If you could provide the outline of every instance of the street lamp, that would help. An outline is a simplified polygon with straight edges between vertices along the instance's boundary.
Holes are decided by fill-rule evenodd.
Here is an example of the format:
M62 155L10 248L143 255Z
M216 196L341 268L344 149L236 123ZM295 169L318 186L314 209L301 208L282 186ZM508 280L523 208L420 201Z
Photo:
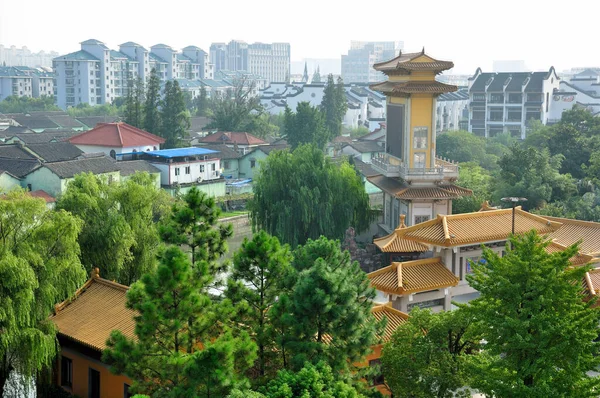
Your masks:
M527 198L521 197L505 197L500 199L502 200L500 201L507 202L508 202L512 203L512 233L514 236L515 230L515 207L518 202L523 202L528 200Z

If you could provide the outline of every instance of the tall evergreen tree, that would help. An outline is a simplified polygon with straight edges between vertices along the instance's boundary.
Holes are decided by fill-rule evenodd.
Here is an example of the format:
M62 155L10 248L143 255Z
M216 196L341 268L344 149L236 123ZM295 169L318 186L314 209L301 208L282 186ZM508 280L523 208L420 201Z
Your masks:
M147 89L143 109L143 129L154 134L159 134L161 130L160 110L159 109L161 104L160 87L160 78L156 70L153 68L147 85Z
M227 295L237 307L241 309L236 320L253 335L258 348L258 358L256 366L260 377L264 378L268 373L273 374L280 367L275 364L277 356L275 337L268 311L275 303L281 293L280 284L290 271L291 254L286 246L282 247L276 237L271 237L265 231L260 231L250 240L245 239L239 251L235 254L232 271L228 284Z
M164 148L174 148L180 146L183 138L187 135L188 130L190 126L190 117L185 104L185 99L178 82L175 80L169 81L165 84L163 105L161 110L160 117L162 122L161 127L160 134L165 140Z
M345 91L341 78L338 78L337 84L335 81L332 74L329 74L327 80L322 101L320 107L324 114L326 128L328 129L329 133L328 139L332 139L341 134L342 130L342 122L347 110L347 103Z
M209 110L209 100L208 100L206 88L202 86L200 91L200 95L196 98L196 116L208 116Z
M57 352L56 329L48 319L55 304L71 296L85 280L86 275L79 259L79 248L77 238L82 226L81 220L69 213L61 210L48 211L44 200L29 197L22 189L4 195L0 204L0 396L5 396L5 383L10 374L14 370L24 377L27 384L44 367L51 366Z
M107 342L108 347L103 354L103 361L109 364L113 372L127 375L134 380L131 390L159 397L215 397L226 396L229 390L239 385L246 386L243 374L254 362L256 355L256 347L246 332L239 332L236 338L227 326L231 309L228 301L214 302L206 293L208 284L212 279L207 262L192 267L187 255L176 247L169 247L162 256L160 264L156 271L144 275L141 281L135 283L127 294L127 307L134 310L139 314L136 318L135 339L126 338L120 331L114 331Z
M316 107L311 106L309 102L300 102L297 106L296 113L286 110L284 120L284 127L286 138L292 149L304 144L312 144L323 150L328 140L328 132L325 126L323 113Z
M311 82L314 83L319 83L321 82L321 78L319 66L317 66L317 68L314 73Z
M598 339L600 314L586 298L581 285L588 267L571 267L570 259L578 252L578 246L574 245L561 252L549 253L545 249L550 243L533 231L510 239L511 248L503 258L491 250L484 248L483 257L485 261L473 263L473 274L467 275L467 280L481 295L466 306L481 327L482 337L486 342L483 346L483 351L473 363L473 376L471 385L487 395L502 397L597 397L600 386L600 378L588 376L588 372L596 370L600 362Z
M139 128L143 128L143 103L144 93L143 80L139 78L135 80L129 78L128 83L127 94L125 102L125 122L131 125Z

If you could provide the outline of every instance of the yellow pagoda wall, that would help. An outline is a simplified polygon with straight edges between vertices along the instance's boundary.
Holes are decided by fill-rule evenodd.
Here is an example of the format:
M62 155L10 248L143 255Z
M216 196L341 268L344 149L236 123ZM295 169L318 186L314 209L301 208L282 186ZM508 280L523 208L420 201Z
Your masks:
M434 162L431 158L431 150L433 147L433 142L434 126L432 125L433 119L433 111L434 99L432 95L428 94L412 94L410 99L411 103L410 110L410 135L409 146L410 150L409 157L409 164L411 168L414 167L414 156L415 152L421 152L426 154L425 163L426 167L433 167ZM425 149L414 149L414 140L413 133L415 127L428 127L427 146Z

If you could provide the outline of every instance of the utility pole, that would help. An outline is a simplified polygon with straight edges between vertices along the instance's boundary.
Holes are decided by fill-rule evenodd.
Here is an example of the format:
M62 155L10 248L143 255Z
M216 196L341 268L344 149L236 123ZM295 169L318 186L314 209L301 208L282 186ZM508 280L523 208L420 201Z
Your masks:
M510 202L512 205L512 235L516 234L515 233L515 208L517 203L526 201L529 199L522 197L505 197L500 199L502 200L500 201L506 202Z

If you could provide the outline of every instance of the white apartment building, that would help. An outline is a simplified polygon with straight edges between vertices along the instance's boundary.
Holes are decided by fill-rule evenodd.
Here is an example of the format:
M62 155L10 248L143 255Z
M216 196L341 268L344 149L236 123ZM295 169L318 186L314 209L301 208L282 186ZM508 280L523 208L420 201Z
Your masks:
M509 132L512 136L523 139L526 137L527 127L532 120L537 120L546 124L550 117L550 107L554 92L558 90L560 85L560 80L553 67L546 72L485 73L479 68L469 82L469 131L477 135L487 137L493 137L504 132Z
M576 105L584 108L596 115L600 114L600 70L597 68L589 68L581 71L571 76L567 81L561 79L559 89L553 92L551 102L548 123L555 123L560 120L564 111L570 109Z
M232 40L228 44L222 43L213 43L210 48L210 59L214 67L215 73L225 70L228 71L246 71L255 75L262 76L268 83L273 82L289 82L291 61L290 58L290 43L258 43L248 44L242 41Z
M53 63L56 74L56 96L58 106L64 109L83 103L94 105L111 103L117 98L126 96L130 79L147 81L153 68L155 68L161 80L182 79L196 80L213 77L212 67L208 62L207 54L199 48L194 46L189 46L179 53L167 45L159 44L151 47L150 52L135 42L127 42L120 45L119 51L111 50L103 43L94 39L81 42L81 50L54 59Z
M455 92L445 93L440 95L437 99L436 106L436 132L438 133L446 131L459 130L468 130L469 108L469 93L467 88L460 88Z
M6 47L0 44L0 65L13 66L25 66L33 68L42 67L51 67L53 58L57 57L59 54L55 52L48 52L42 51L35 53L30 50L25 46L21 48L14 46Z
M33 97L33 88L32 77L24 71L14 67L0 67L0 101L10 96L29 97Z
M348 54L341 56L341 74L345 83L371 83L384 80L384 75L373 68L375 63L387 60L394 58L403 47L403 42L370 42L352 41Z

